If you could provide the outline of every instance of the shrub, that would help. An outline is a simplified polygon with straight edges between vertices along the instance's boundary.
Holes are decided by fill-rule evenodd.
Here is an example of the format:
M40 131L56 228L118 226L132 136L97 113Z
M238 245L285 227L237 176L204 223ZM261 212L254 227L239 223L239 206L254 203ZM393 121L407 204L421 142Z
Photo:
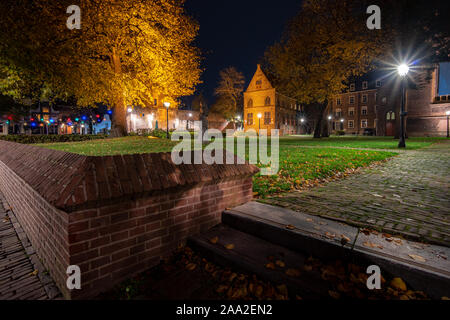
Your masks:
M73 134L61 135L25 135L0 135L0 140L2 140L20 143L26 144L49 143L74 142L80 141L84 141L98 139L104 139L109 136L104 134L92 135L77 135Z

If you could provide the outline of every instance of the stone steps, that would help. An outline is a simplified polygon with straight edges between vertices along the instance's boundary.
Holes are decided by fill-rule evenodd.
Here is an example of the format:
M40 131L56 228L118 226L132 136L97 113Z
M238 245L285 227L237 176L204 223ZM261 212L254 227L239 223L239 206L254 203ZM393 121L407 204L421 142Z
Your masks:
M401 277L413 290L423 291L433 298L439 299L443 296L450 296L450 253L450 248L433 245L428 245L400 239L388 242L382 234L363 234L358 228L334 221L256 202L250 202L243 205L223 212L221 225L200 236L192 238L188 241L198 249L211 256L220 263L231 265L257 274L262 277L272 281L289 283L297 290L304 290L317 297L323 296L323 283L313 281L293 284L291 278L276 276L264 267L264 260L267 264L267 256L273 252L279 251L292 258L293 265L301 266L305 258L310 255L324 260L347 259L357 261L363 265L379 265L382 274ZM236 248L230 251L223 246L227 242L236 244ZM208 240L216 236L219 238L220 244L211 244Z

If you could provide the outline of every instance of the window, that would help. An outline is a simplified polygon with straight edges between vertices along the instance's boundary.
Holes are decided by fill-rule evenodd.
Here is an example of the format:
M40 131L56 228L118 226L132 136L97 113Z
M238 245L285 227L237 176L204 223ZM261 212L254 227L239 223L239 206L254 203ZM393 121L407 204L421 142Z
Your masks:
M252 106L253 108L253 100L251 99L249 99L247 105L247 107L251 108Z
M256 88L259 89L260 89L262 84L262 80L257 80L256 83Z
M270 97L266 97L265 100L265 106L270 106L271 105L271 101Z
M350 91L355 91L355 84L353 83L351 84L350 85Z
M337 102L336 100L337 105L341 105L341 99L339 98L337 98Z
M381 87L382 85L382 81L381 80L377 80L376 83L376 87Z
M383 105L384 104L387 104L387 97L382 97L381 101Z
M439 69L438 88L438 96L445 96L450 94L450 62L443 62L439 63Z
M361 122L361 128L367 128L368 123L367 119L362 119Z
M253 125L253 113L248 113L247 116L247 124L249 125Z
M361 114L363 115L367 115L368 112L367 107L362 107L361 110Z
M386 115L386 120L395 120L395 113L393 111L389 111Z
M351 107L353 108L349 108L348 111L348 115L350 116L354 116L355 108Z
M350 96L349 99L349 104L354 104L355 102L355 97L354 96Z
M271 123L270 112L265 112L264 115L264 124L267 125Z
M367 81L363 81L362 84L362 88L363 90L368 88L368 82Z
M335 112L335 116L337 117L341 117L342 115L342 110L339 108L337 108Z
M354 128L354 120L348 120L348 128L350 129Z
M362 96L362 103L366 104L368 100L368 96L365 94L363 95Z

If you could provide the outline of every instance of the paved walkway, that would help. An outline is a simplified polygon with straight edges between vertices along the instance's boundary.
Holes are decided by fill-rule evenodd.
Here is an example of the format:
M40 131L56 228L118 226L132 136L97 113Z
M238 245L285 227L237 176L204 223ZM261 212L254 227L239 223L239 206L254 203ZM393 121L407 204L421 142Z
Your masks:
M400 234L413 239L450 246L450 195L449 191L450 161L450 141L445 141L422 149L402 152L396 157L385 164L364 170L343 180L338 180L321 187L302 192L293 192L266 200L265 202L285 207L302 212L334 219L360 226L365 226L381 230L389 233Z
M10 209L5 209L3 196L0 191L0 300L44 300L57 298L61 295L49 275L47 275L24 232Z

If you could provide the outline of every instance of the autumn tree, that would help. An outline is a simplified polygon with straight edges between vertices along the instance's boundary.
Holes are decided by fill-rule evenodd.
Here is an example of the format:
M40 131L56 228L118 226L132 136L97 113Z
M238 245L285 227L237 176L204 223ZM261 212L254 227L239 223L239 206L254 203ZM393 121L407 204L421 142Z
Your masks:
M233 67L228 67L219 72L220 78L218 86L215 90L215 94L217 98L216 102L213 106L213 110L221 114L229 119L234 118L237 112L240 111L242 105L245 80L243 73L239 72Z
M182 0L82 0L78 1L26 0L2 0L0 8L0 60L2 67L13 74L22 82L29 80L42 85L55 98L65 99L75 97L79 106L92 106L96 103L106 103L114 107L114 124L117 132L123 134L126 128L126 108L130 105L150 106L155 99L165 99L173 103L177 97L192 94L200 77L199 58L199 50L191 44L198 32L198 24L185 14ZM66 27L67 7L76 3L81 9L81 30L70 30Z
M294 97L302 104L312 106L318 109L314 133L314 137L320 137L324 113L330 100L337 94L341 93L346 86L345 81L351 76L358 76L370 70L372 63L385 52L387 36L383 30L369 30L366 25L366 7L362 7L354 1L344 0L337 1L329 0L305 0L299 13L289 24L282 40L268 49L265 55L265 66L277 87L288 95Z

